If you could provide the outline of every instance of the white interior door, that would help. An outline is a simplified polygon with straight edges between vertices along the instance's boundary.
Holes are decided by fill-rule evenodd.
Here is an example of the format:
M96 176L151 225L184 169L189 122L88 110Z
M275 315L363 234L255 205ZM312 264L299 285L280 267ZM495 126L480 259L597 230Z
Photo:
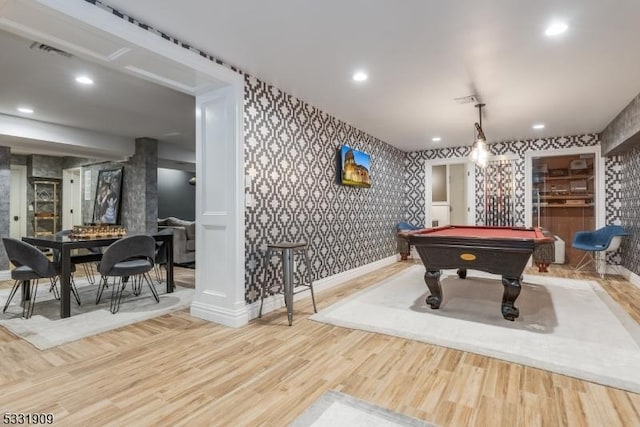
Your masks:
M63 201L62 220L62 229L67 230L72 229L74 225L82 225L82 203L81 172L80 168L64 169L63 172L63 180L62 197Z
M448 165L434 165L432 169L431 178L432 197L431 198L431 223L425 226L442 226L450 224L449 215L450 211L449 196L449 192Z
M10 236L17 239L27 235L27 173L26 166L22 165L11 165L10 184Z
M439 226L451 224L458 225L472 225L476 223L475 206L475 166L466 158L449 158L441 159L426 160L425 165L425 227L432 227L437 220Z
M467 210L467 195L465 165L463 164L451 164L449 167L449 175L448 179L449 185L450 222L452 225L466 225L468 213Z

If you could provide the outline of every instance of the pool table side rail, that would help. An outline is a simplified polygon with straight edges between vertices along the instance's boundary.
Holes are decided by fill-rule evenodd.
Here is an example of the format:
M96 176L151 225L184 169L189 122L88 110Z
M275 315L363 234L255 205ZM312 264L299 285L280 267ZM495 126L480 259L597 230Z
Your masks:
M408 240L410 244L415 245L429 240L450 239L458 239L463 240L467 243L474 241L484 242L487 245L496 245L499 240L506 240L509 245L516 241L528 241L533 242L534 246L554 242L553 237L545 236L540 228L510 227L474 226L444 226L410 231L409 230L399 233L398 236ZM512 230L520 235L516 237L504 236L497 236L489 234L485 231L497 229L501 231ZM461 230L461 235L455 235L449 234L443 235L438 235L438 232L444 230L455 230L453 229ZM484 235L470 235L464 233L462 229L480 230ZM521 232L533 233L532 237L522 237Z

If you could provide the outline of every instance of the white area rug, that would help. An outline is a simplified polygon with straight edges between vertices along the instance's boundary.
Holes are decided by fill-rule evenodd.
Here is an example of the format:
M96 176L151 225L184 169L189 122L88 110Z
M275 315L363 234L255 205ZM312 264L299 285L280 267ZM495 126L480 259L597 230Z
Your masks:
M21 290L18 290L6 312L0 315L0 324L19 337L29 342L37 348L42 350L54 347L127 325L169 313L173 311L189 307L195 290L179 287L171 294L164 294L164 283L156 286L161 301L157 304L147 285L143 283L142 292L139 296L132 296L130 284L123 291L120 309L115 315L109 311L111 296L111 282L103 294L99 305L95 304L97 285L89 285L86 280L76 281L82 305L78 306L72 294L71 299L71 318L60 319L60 302L53 298L48 281L40 281L33 314L30 319L22 319ZM1 289L0 294L0 303L3 308L11 289Z
M333 390L328 390L291 424L292 427L392 427L405 426L428 427L433 425L414 418L397 413Z
M521 293L515 304L520 310L520 316L514 323L503 319L500 310L503 288L499 276L469 270L468 279L459 279L454 271L444 271L441 280L443 291L443 302L439 310L432 310L424 301L430 293L423 280L424 266L415 266L398 274L375 286L364 290L312 316L311 319L353 329L359 329L401 337L489 356L639 393L640 389L640 326L623 311L596 282L558 278L550 276L525 276Z

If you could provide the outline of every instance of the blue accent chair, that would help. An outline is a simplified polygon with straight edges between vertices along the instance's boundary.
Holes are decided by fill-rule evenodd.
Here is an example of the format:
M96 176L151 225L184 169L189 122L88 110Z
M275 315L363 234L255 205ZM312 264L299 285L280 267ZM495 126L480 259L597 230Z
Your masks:
M616 251L619 247L623 237L629 235L621 226L615 225L608 225L594 231L579 231L574 236L572 247L585 252L575 269L579 271L584 269L588 266L593 263L602 278L604 274L604 267L606 264L606 252L611 252ZM604 265L598 265L597 252L605 252L600 261Z

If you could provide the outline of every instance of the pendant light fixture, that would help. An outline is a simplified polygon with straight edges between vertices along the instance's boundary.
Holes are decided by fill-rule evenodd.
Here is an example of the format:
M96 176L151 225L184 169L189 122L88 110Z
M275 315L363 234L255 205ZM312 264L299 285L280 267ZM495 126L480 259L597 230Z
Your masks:
M474 144L473 142L470 158L476 165L482 168L486 167L488 160L488 152L486 148L486 138L483 131L482 126L482 109L486 104L480 103L475 105L479 112L479 122L475 122L474 137Z

